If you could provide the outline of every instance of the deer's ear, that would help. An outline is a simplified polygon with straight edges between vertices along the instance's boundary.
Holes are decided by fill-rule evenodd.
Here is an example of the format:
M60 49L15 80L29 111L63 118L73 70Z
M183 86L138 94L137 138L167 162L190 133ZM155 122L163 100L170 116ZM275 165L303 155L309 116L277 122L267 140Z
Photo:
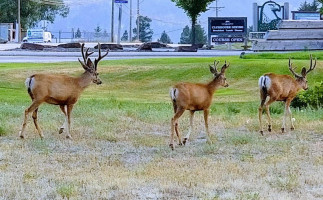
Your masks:
M302 76L305 77L306 77L306 69L307 68L303 67L301 73Z
M216 72L215 68L212 67L212 66L208 66L210 67L210 72L213 74L217 73Z

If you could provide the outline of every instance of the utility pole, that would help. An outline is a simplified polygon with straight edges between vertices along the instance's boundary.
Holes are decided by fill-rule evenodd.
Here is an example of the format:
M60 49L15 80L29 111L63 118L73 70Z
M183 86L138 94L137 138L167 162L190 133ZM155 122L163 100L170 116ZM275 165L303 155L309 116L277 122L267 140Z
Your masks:
M129 34L129 42L133 41L132 40L132 0L130 0L130 19Z
M139 28L139 16L140 18L139 9L139 0L137 0L137 41L140 41L139 34L140 33Z
M218 5L218 1L220 0L216 0L216 6L214 7L209 7L215 9L216 13L216 17L220 16L219 15L220 8L221 9L225 7L219 7Z
M112 5L111 20L111 43L114 43L114 6L115 0L112 0Z
M118 38L117 43L120 44L121 38L120 39L121 33L121 26L122 12L122 3L120 3L119 6L119 13L118 22L119 20L118 29Z
M18 25L17 29L18 33L17 36L17 42L19 43L21 40L21 24L20 13L20 9L21 5L20 7L21 0L18 0Z

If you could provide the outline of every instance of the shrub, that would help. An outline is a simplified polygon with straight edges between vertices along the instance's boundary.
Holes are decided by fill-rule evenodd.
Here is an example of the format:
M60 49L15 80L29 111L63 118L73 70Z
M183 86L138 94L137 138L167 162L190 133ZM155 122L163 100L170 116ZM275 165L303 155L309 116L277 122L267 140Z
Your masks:
M5 128L4 127L0 125L0 136L5 136L6 134Z
M307 107L308 106L317 109L323 106L323 83L322 81L319 85L307 90L308 91L304 91L298 94L292 102L291 105L292 107L297 108Z

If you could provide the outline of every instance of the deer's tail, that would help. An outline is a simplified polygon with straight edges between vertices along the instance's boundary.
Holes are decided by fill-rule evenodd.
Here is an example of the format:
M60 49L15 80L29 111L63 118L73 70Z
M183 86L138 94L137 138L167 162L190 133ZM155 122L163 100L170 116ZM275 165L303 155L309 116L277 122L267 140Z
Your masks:
M178 92L179 92L177 88L171 88L169 92L170 94L171 99L173 104L174 112L176 112L177 108L176 100L178 96Z
M259 80L258 84L260 89L260 92L264 95L262 96L266 97L271 86L271 80L268 76L264 75L260 77Z
M34 85L34 81L35 81L34 79L34 75L33 75L29 77L25 80L25 85L27 89L28 93L33 100L33 96L32 91L31 91Z

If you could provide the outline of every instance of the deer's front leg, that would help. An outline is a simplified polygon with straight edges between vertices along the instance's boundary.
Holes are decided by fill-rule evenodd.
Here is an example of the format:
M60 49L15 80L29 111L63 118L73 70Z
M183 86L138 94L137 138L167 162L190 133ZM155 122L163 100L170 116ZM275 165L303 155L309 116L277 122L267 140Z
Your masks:
M291 109L290 108L290 104L292 100L293 99L288 99L286 102L286 109L289 116L290 121L291 125L291 130L294 130L295 129L294 124L292 117Z
M183 141L184 146L189 139L190 135L193 130L193 123L194 111L190 111L190 125L188 134L186 135Z
M63 132L67 125L67 106L65 105L60 105L60 108L63 113L65 117L65 121L64 122L60 128L59 130L59 134L63 133Z
M72 103L71 105L67 105L67 116L66 114L67 118L66 116L67 124L67 134L66 138L68 139L72 139L72 137L70 133L71 116L71 112L73 108L74 105Z
M285 106L283 119L282 126L281 130L283 134L286 130L286 118L289 113L289 106L288 108L287 104L286 102Z
M208 121L209 109L205 109L207 110L204 110L204 117L205 125L207 136L207 143L212 144L210 132L209 133Z

